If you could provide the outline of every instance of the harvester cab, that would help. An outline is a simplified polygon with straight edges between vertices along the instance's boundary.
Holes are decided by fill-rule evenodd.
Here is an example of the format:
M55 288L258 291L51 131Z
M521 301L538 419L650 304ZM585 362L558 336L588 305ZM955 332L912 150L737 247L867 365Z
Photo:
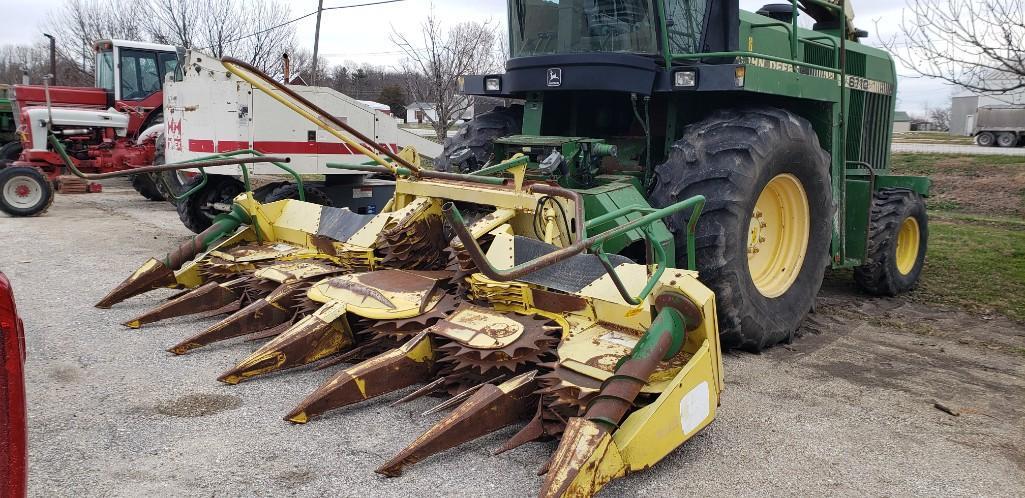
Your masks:
M854 268L857 281L869 292L891 294L913 288L921 270L928 233L923 201L929 180L889 174L889 138L894 86L893 63L885 53L858 44L844 7L819 0L802 1L831 14L813 31L775 17L739 12L735 1L510 1L511 55L505 73L463 77L462 92L523 101L479 116L452 137L430 171L411 148L396 153L363 137L311 102L239 60L223 59L224 69L337 137L373 161L362 164L327 163L328 168L393 175L396 195L378 214L363 214L291 199L262 203L246 191L204 231L164 257L147 262L96 305L104 308L158 288L180 289L172 298L124 324L133 329L186 314L227 314L222 321L170 347L172 354L200 354L215 343L242 337L270 340L218 378L229 385L301 366L349 364L284 417L292 423L305 424L325 413L419 384L396 403L430 395L449 398L427 412L452 411L376 471L389 476L433 454L521 421L527 423L499 452L539 439L559 439L558 449L543 467L542 496L591 496L615 478L650 467L713 421L724 384L720 347L738 347L756 351L791 337L811 307L827 267ZM268 163L288 171L287 160L248 149L216 163ZM215 166L202 160L161 169Z

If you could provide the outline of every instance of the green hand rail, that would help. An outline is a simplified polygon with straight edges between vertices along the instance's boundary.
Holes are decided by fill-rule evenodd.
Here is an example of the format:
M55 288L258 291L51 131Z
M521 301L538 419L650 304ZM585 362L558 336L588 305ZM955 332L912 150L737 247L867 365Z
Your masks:
M498 281L511 281L568 259L586 251L596 254L610 276L624 300L631 305L638 305L648 296L667 267L665 249L653 242L649 228L654 222L688 209L692 210L687 234L688 256L690 269L694 270L695 227L706 200L704 196L698 195L661 209L639 207L627 208L595 218L592 222L608 221L617 217L632 213L645 213L643 216L597 235L576 242L564 248L506 270L498 270L490 263L472 234L466 226L463 217L453 202L443 205L443 213L479 271L490 279ZM603 250L604 243L613 237L636 229L642 229L648 242L653 246L656 269L638 296L631 295Z

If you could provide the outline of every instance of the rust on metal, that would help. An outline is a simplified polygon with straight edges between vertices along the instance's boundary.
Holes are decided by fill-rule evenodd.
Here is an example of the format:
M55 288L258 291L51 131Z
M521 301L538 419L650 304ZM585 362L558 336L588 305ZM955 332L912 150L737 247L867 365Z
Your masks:
M321 415L326 412L379 396L428 380L434 370L433 352L431 348L431 338L424 332L403 346L386 352L342 371L337 374L311 394L286 416L285 420L295 423L306 423L312 418Z
M95 305L97 308L106 309L129 298L160 288L176 285L176 279L173 271L162 262L155 259L151 259L132 275L120 284Z
M537 371L530 371L520 375L498 386L491 384L484 385L449 414L385 464L378 468L375 472L392 477L401 475L403 467L413 464L429 456L480 437L519 421L528 416L537 397L534 393L536 386L533 382Z
M305 318L263 346L232 369L220 376L218 380L230 384L235 384L256 376L309 364L340 352L353 344L352 333L343 314L341 318L327 321L315 314Z
M240 297L239 292L228 285L213 282L209 282L171 301L166 302L155 308L123 324L130 328L138 328L144 325L176 317L191 315L222 310L233 303L237 303Z
M255 301L243 309L200 333L185 340L169 349L173 353L179 355L185 354L193 350L213 343L247 335L288 323L293 314L263 298Z

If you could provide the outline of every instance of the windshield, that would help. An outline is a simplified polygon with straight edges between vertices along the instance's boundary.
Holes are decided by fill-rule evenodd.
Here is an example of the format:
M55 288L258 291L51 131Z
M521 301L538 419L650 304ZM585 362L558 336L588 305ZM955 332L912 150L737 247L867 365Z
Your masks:
M111 50L98 52L96 62L96 87L101 88L110 92L114 92L114 76L113 55Z
M656 33L657 19L650 0L516 0L510 3L511 57L518 57L563 53L604 52L658 53Z

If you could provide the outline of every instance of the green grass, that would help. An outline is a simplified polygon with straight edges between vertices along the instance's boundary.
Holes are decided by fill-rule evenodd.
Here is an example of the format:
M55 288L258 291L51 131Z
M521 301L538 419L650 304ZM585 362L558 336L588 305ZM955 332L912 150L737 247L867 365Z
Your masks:
M906 133L895 133L893 136L894 141L937 143L958 144L970 144L974 143L974 138L956 135L952 135L946 132L910 132Z
M941 213L931 213L929 249L920 289L914 296L928 301L952 304L976 310L994 310L1017 320L1025 321L1025 222L1018 220L984 219L959 216L948 217Z
M981 168L1013 168L1018 167L1025 168L1025 156L977 155L933 154L915 153L897 153L892 155L891 166L895 173L913 175L927 175L938 172L957 172L970 174Z

